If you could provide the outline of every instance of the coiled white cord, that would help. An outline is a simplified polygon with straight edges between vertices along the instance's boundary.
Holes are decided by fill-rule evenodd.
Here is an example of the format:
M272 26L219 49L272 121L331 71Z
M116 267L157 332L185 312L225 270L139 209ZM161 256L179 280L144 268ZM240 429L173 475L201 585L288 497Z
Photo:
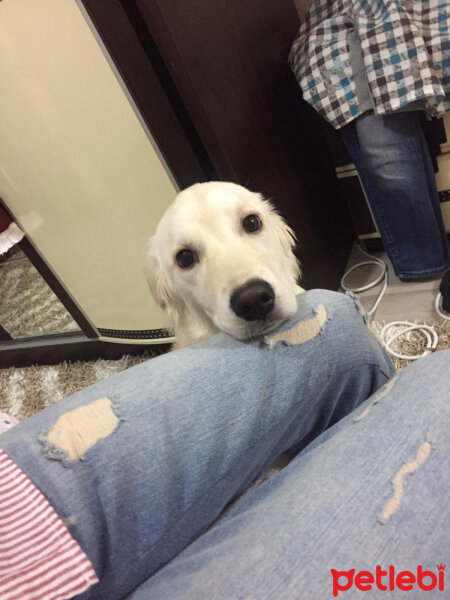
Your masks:
M450 315L449 313L445 313L443 312L442 301L442 294L439 292L436 298L435 303L435 309L437 313L441 318L446 320L450 320Z
M385 325L380 333L385 349L393 356L400 359L411 360L416 360L423 357L437 349L438 337L436 332L432 326L424 325L419 325L405 321L395 321ZM363 250L358 243L358 250L370 259L369 261L364 261L357 264L345 272L341 280L341 286L344 291L349 291L355 293L365 291L374 287L384 280L383 285L377 298L368 313L369 320L372 318L380 303L387 289L389 279L387 265L383 260L377 258ZM411 355L401 354L395 351L391 348L391 344L402 335L407 334L409 335L411 331L420 331L425 337L427 345L423 352L418 355ZM381 271L375 280L366 285L356 288L350 288L345 284L345 280L350 273L359 268L368 265L374 265L380 267ZM441 318L446 319L450 319L450 315L444 313L442 309L442 295L439 293L436 299L435 306L436 311ZM386 334L392 326L404 327L386 340Z
M395 321L385 325L381 331L380 335L387 351L393 356L400 359L413 360L424 357L432 352L436 349L438 342L438 336L433 326L423 325L419 325L405 321ZM427 345L422 353L418 355L411 355L401 354L395 351L390 347L392 343L401 336L412 331L419 331L426 337ZM386 340L385 336L391 326L399 326L403 328Z
M367 314L370 319L377 309L387 289L389 280L387 265L383 260L377 258L363 250L361 246L358 244L359 251L371 260L361 262L355 265L345 272L340 283L343 290L358 293L368 290L377 285L384 279L384 282L379 294L373 305ZM351 288L345 285L344 281L349 274L357 269L367 265L373 265L381 267L381 272L375 280L364 286L357 288Z

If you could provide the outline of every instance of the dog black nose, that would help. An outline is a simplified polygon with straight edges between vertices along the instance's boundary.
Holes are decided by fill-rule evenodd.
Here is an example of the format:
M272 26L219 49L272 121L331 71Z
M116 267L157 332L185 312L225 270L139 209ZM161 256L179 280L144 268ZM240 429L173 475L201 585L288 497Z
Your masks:
M253 279L235 289L230 299L231 308L237 316L247 321L260 320L264 320L267 315L271 312L274 306L275 294L271 285L265 281L260 279Z

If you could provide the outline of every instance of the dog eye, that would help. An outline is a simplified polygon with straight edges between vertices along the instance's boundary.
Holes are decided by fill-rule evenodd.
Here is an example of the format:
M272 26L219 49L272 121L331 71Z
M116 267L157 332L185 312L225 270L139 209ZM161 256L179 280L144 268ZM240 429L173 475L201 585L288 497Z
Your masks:
M193 251L189 249L183 249L178 252L176 256L176 260L179 266L184 269L190 267L194 264L195 260L195 255Z
M262 224L258 216L253 214L246 217L245 217L242 223L242 224L244 228L247 232L252 233L260 229L262 225Z

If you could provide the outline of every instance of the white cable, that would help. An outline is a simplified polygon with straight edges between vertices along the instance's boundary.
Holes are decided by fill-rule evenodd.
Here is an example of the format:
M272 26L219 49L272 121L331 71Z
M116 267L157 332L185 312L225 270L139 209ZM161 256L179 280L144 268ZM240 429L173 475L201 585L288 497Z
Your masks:
M386 324L380 333L385 349L394 357L407 360L415 360L433 352L436 348L438 341L438 336L432 326L414 324L407 321L397 321ZM341 286L343 290L357 293L368 290L377 285L384 279L383 286L376 300L371 308L367 313L369 318L372 318L380 303L388 287L388 271L386 263L363 250L358 243L358 248L360 252L371 259L370 261L364 261L357 264L345 272L341 280ZM414 330L421 332L425 337L427 341L427 345L424 351L419 355L408 355L397 353L390 347L393 342L402 335L410 332ZM355 270L366 265L375 265L380 267L381 271L375 280L366 285L356 288L349 288L344 282L347 276ZM445 315L441 310L442 296L438 294L435 305L437 313L444 319L450 319L450 315ZM391 326L403 326L404 328L399 331L387 340L385 340L385 334Z
M384 346L389 353L396 358L408 360L415 360L423 357L431 353L436 349L438 342L438 335L432 326L424 325L419 325L405 321L397 321L386 324L383 328L380 335L383 341ZM422 332L427 340L427 346L421 354L417 355L406 355L395 352L390 346L393 342L402 335L414 330ZM404 326L404 328L399 331L387 340L385 340L385 332L392 326Z
M371 259L370 261L364 261L357 264L345 272L340 283L341 287L346 291L357 293L368 290L377 285L384 279L383 286L376 300L371 308L367 313L369 318L371 318L377 309L388 287L388 271L386 263L382 260L377 258L363 250L358 243L358 248L360 252ZM364 286L357 288L351 288L345 285L344 281L349 274L355 270L366 265L374 265L381 268L381 272L375 280Z
M435 309L437 313L441 318L446 320L450 320L450 314L443 311L442 302L442 294L439 292L436 298L435 303Z

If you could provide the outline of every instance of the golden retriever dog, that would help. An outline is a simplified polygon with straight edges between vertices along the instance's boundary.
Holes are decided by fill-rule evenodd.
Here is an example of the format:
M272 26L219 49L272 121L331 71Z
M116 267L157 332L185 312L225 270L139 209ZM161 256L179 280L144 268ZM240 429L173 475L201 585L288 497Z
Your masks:
M157 303L166 311L176 338L176 347L181 347L208 337L220 331L242 340L252 339L272 330L295 313L297 306L296 295L303 290L296 284L301 271L293 252L295 241L294 233L277 213L271 204L260 195L233 183L219 182L194 184L178 194L159 222L155 235L148 240L147 269L150 288Z

